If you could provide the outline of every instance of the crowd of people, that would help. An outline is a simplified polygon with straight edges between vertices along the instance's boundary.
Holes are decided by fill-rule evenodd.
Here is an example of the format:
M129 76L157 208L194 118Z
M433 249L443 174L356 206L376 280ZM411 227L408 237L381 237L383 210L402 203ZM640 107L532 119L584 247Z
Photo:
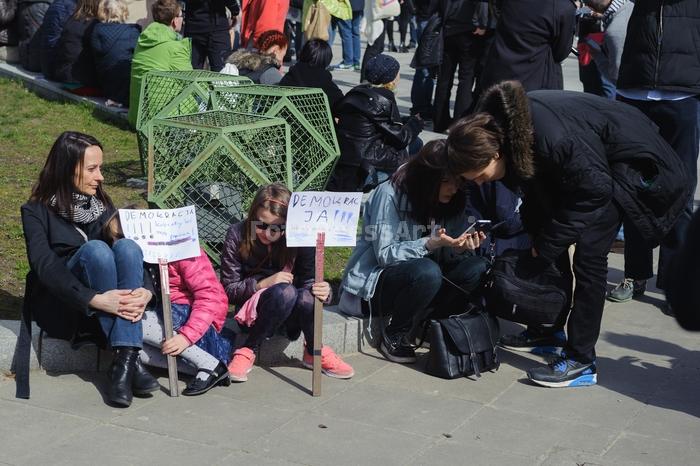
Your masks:
M578 5L569 0L522 0L514 2L463 0L401 1L399 48L393 38L392 23L374 8L347 2L351 17L331 20L329 33L337 26L343 41L343 60L334 66L330 44L319 37L297 42L294 9L304 10L304 4L279 0L251 1L190 1L184 14L177 0L155 0L152 23L137 36L136 26L123 24L123 0L81 0L72 8L56 0L45 17L62 26L47 64L53 76L77 89L115 80L115 73L130 73L130 118L133 123L141 79L148 70L202 68L247 76L258 83L321 88L327 94L342 154L328 183L329 190L370 192L363 208L363 230L345 268L340 288L340 310L349 314L387 316L391 320L382 329L378 350L389 360L402 364L416 362L416 330L425 319L455 315L471 303L484 304L483 288L491 260L511 248L522 250L539 269L553 264L565 278L567 299L554 325L531 324L519 334L500 336L501 347L542 354L542 348L556 348L554 361L526 372L532 383L550 387L591 385L597 382L596 351L605 298L622 303L642 294L653 273L651 248L662 245L656 287L668 292L671 304L663 308L688 328L698 330L697 274L678 272L697 269L697 246L686 239L698 226L691 222L697 170L700 56L693 46L700 37L700 1L588 0ZM133 397L158 389L143 363L162 367L164 355L180 356L194 377L183 394L196 396L218 385L247 381L262 341L276 333L306 341L302 365L312 367L314 299L327 303L333 298L328 282L314 282L313 249L287 247L284 234L290 191L279 183L260 187L245 219L230 226L223 246L220 278L205 255L170 265L176 336L162 342L162 311L157 303L154 282L134 242L120 237L113 204L102 187L102 145L94 137L69 131L57 139L22 214L30 266L27 300L39 325L52 335L68 339L87 333L116 352L110 375L109 401L127 407ZM395 94L400 77L399 61L383 51L386 36L389 51L407 51L416 45L411 115L400 116ZM624 223L625 279L608 294L606 290L608 254ZM570 53L578 27L580 71L586 93L564 91L561 63ZM328 346L322 347L322 364L325 375L347 380L355 371ZM234 347L222 330L229 303L237 307L235 319L248 333L242 346ZM344 95L333 80L333 69L359 70L362 82ZM420 135L427 120L448 137L424 145ZM356 32L364 14L368 46L360 61ZM470 228L475 219L487 219L500 226L487 234ZM133 58L114 44L128 37L133 44ZM297 59L285 75L280 72L293 47ZM458 85L453 106L449 101L456 72ZM230 33L240 12L240 36ZM178 36L184 21L187 40ZM61 307L45 305L56 297ZM60 53L71 43L71 54Z

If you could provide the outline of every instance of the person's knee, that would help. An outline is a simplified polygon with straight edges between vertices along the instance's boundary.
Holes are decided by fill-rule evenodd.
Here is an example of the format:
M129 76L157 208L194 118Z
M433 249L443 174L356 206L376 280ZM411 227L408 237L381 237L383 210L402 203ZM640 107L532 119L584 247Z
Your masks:
M439 265L435 262L429 259L421 259L416 263L415 272L412 274L413 278L413 284L419 285L421 288L439 290L442 283L442 271Z
M472 284L477 285L482 279L489 267L489 263L483 258L479 256L475 256L464 260L465 262L462 272L463 281L468 284Z
M123 238L115 242L112 248L115 256L123 260L132 260L136 262L143 262L143 253L141 249L136 242L132 240L127 238Z
M106 266L113 267L114 265L114 255L110 247L105 242L98 240L89 240L82 248L83 250L81 258L82 260L92 266L99 268Z

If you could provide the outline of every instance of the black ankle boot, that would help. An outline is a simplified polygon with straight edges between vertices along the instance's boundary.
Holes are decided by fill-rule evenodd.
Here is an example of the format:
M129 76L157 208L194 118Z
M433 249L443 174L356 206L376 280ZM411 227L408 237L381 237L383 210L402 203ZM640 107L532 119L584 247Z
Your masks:
M147 395L160 389L160 385L156 378L149 372L140 360L140 358L136 358L135 368L132 385L132 390L134 395L139 396Z
M132 386L136 363L138 358L139 348L129 347L117 347L115 350L115 356L109 371L109 379L110 383L108 393L108 400L113 404L117 406L124 407L130 406L133 397Z

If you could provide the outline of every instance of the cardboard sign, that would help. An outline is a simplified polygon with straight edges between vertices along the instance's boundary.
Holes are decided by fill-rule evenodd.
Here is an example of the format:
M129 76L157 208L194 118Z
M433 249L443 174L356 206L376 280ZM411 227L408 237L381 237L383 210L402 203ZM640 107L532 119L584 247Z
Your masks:
M316 247L317 232L325 232L325 247L354 247L356 243L357 227L362 197L362 193L354 192L294 192L291 197L287 214L286 235L287 245L291 247Z
M171 209L153 209L145 210L119 209L119 215L125 238L133 239L142 249L145 262L157 264L161 258L170 262L199 256L200 252L195 207L189 206L183 208Z

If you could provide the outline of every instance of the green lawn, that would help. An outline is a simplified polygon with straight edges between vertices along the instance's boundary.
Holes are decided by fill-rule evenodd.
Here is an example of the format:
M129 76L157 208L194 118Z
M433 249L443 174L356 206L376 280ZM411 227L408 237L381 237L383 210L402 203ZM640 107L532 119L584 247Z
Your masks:
M26 201L53 142L60 133L67 130L84 132L95 136L104 145L104 173L109 193L117 206L135 203L146 206L142 191L126 187L126 179L141 176L140 165L135 135L125 123L119 124L105 121L95 114L90 106L47 101L26 90L20 83L0 78L0 167L0 270L5 271L0 276L0 319L18 318L20 314L25 275L28 269L20 216L20 206ZM327 249L326 278L333 283L338 283L350 252L349 248Z

